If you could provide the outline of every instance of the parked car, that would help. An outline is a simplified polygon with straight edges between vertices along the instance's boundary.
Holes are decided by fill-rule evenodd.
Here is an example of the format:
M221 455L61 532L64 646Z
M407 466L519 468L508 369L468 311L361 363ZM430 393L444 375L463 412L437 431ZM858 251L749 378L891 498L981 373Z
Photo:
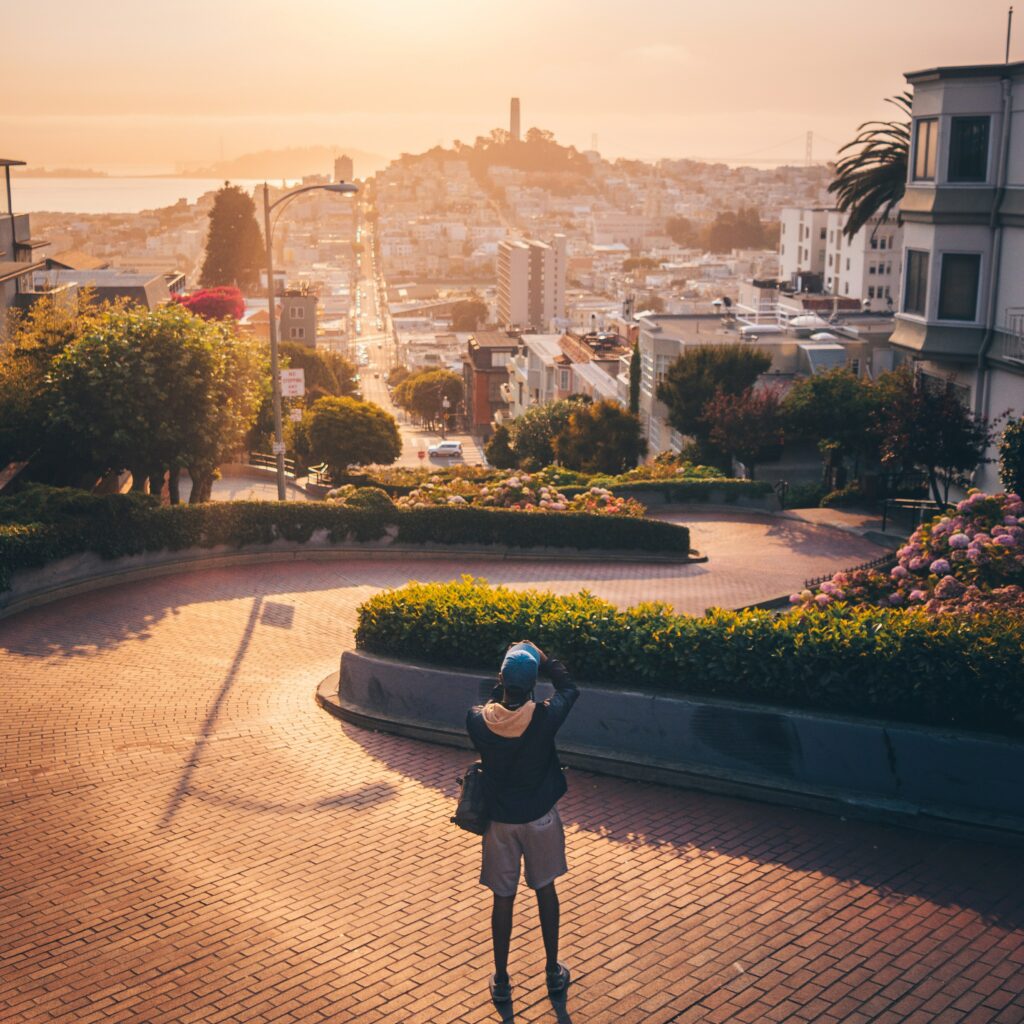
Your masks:
M463 455L461 442L455 441L443 441L428 447L428 454L432 457L460 457Z

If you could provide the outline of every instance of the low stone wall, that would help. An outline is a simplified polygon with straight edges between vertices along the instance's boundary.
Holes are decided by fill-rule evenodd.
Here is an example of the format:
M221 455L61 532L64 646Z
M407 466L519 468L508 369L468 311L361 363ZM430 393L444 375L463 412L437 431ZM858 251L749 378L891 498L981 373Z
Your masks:
M1024 743L976 734L760 706L584 686L579 702L558 736L564 763L602 772L850 814L1024 841ZM356 651L342 655L340 673L323 682L317 696L321 705L349 721L386 731L467 747L464 725L467 708L488 698L496 677L392 661ZM538 686L538 700L550 694L550 685Z

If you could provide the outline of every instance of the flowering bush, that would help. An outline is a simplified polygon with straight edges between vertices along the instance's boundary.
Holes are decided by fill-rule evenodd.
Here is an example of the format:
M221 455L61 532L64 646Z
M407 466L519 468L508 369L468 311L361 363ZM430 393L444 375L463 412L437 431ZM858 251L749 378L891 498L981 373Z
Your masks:
M972 611L991 606L1024 609L1024 502L1016 493L991 495L974 490L957 506L918 528L897 552L897 563L889 573L866 571L838 573L819 587L816 594L807 589L790 597L791 604L806 606L813 604L823 607L837 601L898 607L922 607L929 612Z
M451 505L471 505L479 507L525 511L581 512L642 518L647 510L635 499L620 498L605 488L592 487L571 499L546 481L543 473L531 474L519 472L498 480L479 483L471 480L433 477L396 501L397 507L412 508Z

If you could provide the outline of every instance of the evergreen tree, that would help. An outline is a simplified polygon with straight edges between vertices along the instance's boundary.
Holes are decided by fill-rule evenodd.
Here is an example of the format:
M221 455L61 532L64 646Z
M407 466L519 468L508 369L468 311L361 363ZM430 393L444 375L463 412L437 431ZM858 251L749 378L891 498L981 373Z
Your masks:
M257 287L265 256L263 237L257 223L253 199L239 187L226 184L217 194L209 216L210 222L203 265L199 284L204 288L234 285L246 292Z
M625 410L617 402L605 400L592 404L578 405L554 441L555 453L560 463L568 468L585 472L617 475L635 467L647 450L640 423L636 416Z

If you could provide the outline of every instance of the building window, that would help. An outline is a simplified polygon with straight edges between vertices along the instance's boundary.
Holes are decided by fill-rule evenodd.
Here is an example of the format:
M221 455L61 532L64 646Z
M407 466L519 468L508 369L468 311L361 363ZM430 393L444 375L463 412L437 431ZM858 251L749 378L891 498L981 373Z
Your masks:
M780 248L780 254L783 255L785 254L785 244L782 244Z
M869 264L869 274L873 275L877 274L877 266L874 264Z
M870 245L871 249L878 249L879 245L877 238L872 237L870 240Z
M938 319L951 320L972 321L976 320L980 262L980 254L961 254L947 253L942 256Z
M290 309L290 319L304 319L305 310L304 307L298 306L292 306Z
M990 117L953 117L951 122L950 149L948 180L952 182L984 182L987 178L987 161Z
M826 237L827 229L823 227L820 230L820 239L825 241Z
M868 291L868 299L875 299L875 286L869 286Z
M906 280L903 312L924 317L926 309L928 268L929 268L929 253L924 251L907 250Z
M305 338L305 331L304 327L291 327L289 330L289 338L295 340L301 340Z
M849 271L850 269L850 260L849 256L846 260L846 270Z
M935 180L938 121L937 118L923 118L916 121L915 126L913 180Z

